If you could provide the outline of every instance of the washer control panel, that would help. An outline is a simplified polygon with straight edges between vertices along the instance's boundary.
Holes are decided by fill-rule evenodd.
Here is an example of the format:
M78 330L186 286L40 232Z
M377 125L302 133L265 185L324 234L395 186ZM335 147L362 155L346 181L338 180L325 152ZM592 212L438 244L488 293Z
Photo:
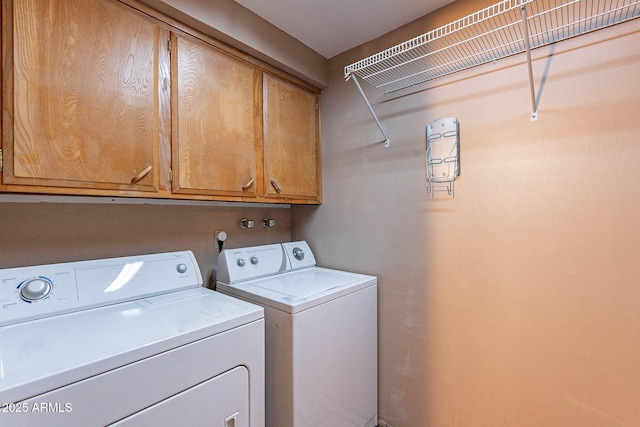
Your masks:
M226 283L235 283L259 277L262 277L286 271L291 268L281 244L272 244L268 245L241 248L237 249L226 249L221 252L218 257L217 279Z
M65 263L5 269L0 269L0 326L75 311L121 302L128 301L203 285L201 274L194 256L190 251L177 252Z
M303 241L285 243L224 250L218 255L217 280L223 283L231 284L277 274L296 269L315 266L315 259L307 243Z

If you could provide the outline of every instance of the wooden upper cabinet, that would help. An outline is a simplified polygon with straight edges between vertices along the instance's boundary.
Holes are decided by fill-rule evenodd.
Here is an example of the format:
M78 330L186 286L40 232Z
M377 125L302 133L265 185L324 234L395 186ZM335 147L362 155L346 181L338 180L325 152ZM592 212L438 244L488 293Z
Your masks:
M261 82L260 72L252 65L212 46L187 36L172 34L172 68L173 144L172 149L173 189L175 193L201 194L221 196L254 197L261 191L262 178L261 171L257 166L261 160Z
M310 203L319 203L321 196L318 95L264 72L264 141L265 197L294 202L298 200Z
M3 43L5 50L3 72L5 87L3 91L3 139L4 157L3 184L77 188L128 190L156 192L160 184L158 152L159 124L158 114L160 30L155 21L129 7L107 0L19 0L3 1Z
M285 203L321 203L321 178L319 132L318 89L188 28L163 21L164 16L133 0L2 0L2 111L1 144L3 162L0 191L132 196Z

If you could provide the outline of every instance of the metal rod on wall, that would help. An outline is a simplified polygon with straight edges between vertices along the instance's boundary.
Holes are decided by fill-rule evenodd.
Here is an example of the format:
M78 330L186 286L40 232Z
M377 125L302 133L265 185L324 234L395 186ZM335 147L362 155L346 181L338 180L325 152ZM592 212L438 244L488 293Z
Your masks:
M522 28L525 47L528 67L531 100L532 104L531 121L537 121L538 119L537 103L536 98L533 75L531 53L531 47L530 45L527 16L526 5L521 5L522 21Z
M390 143L389 137L388 137L376 115L366 96L359 83L355 75L351 74L347 79L352 78L364 100L379 128L385 139L384 144L385 147L389 147Z

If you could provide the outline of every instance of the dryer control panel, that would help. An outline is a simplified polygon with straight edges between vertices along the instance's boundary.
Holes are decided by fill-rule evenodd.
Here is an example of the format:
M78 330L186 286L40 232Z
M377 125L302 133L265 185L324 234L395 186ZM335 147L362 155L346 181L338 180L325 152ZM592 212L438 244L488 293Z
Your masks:
M0 326L121 302L134 300L179 290L201 286L203 282L198 265L191 251L165 253L24 267L4 269L0 270Z

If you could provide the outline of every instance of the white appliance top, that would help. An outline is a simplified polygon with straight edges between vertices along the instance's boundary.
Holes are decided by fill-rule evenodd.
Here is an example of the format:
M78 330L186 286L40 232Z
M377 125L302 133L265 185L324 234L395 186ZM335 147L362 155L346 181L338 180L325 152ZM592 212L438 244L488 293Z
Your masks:
M264 318L262 307L241 301L202 287L201 275L194 257L189 251L183 252L0 270L0 319L5 325L0 327L0 402L15 402L168 350ZM49 281L52 288L46 296L32 302L25 301L19 290L33 277ZM23 314L20 318L14 313L25 313L31 308L36 309L37 315Z
M377 283L377 277L317 267L315 263L315 259L307 243L303 241L287 243L225 250L220 253L218 260L217 288L222 291L291 313L297 313L317 305Z

